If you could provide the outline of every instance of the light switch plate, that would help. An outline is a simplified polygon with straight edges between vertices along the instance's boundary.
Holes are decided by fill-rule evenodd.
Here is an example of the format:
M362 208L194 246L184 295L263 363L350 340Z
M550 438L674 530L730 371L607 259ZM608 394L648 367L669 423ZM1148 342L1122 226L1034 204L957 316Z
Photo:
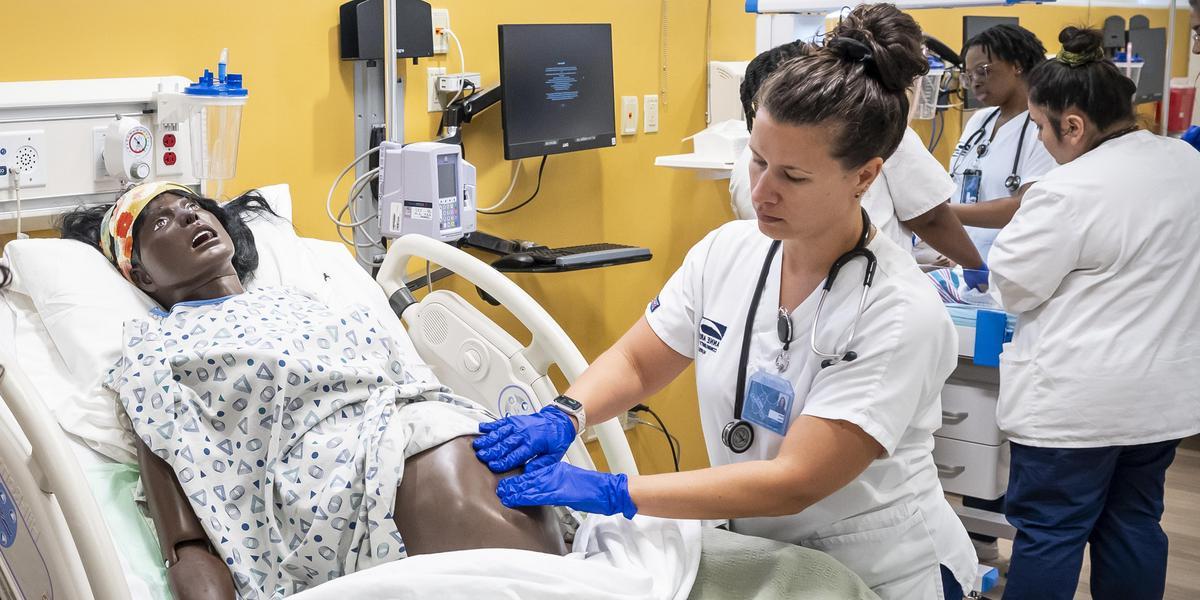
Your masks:
M645 95L643 98L643 111L644 117L643 132L648 133L658 132L659 128L659 100L657 95Z

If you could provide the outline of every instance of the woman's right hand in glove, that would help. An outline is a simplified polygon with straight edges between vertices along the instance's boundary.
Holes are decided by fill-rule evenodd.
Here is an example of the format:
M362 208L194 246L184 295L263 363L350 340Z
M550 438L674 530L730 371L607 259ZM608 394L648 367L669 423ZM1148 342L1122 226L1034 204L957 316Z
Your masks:
M492 472L503 473L522 466L532 459L545 456L560 460L576 437L575 421L567 414L555 406L548 406L531 415L512 416L479 425L479 431L483 434L472 442L477 456Z

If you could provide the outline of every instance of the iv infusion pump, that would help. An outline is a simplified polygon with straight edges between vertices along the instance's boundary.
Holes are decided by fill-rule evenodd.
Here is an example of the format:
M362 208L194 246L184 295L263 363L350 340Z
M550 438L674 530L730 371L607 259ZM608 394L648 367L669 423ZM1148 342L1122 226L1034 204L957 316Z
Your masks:
M419 142L406 145L385 141L380 146L379 195L379 225L382 236L393 238L408 234L419 234L445 242L453 242L476 230L476 168L462 158L461 148L457 145L434 142Z

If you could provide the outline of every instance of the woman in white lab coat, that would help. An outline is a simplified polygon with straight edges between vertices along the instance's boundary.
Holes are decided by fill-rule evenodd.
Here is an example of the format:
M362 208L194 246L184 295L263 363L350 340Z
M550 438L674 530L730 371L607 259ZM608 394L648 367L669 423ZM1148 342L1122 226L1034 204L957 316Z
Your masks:
M1021 191L1053 168L1055 163L1038 138L1027 109L1027 74L1045 59L1045 49L1041 41L1026 29L1012 25L997 25L971 38L964 46L963 84L985 107L975 112L966 124L951 159L950 173L957 185L952 199L954 211L962 222L984 261L999 229L1006 225L1019 204Z
M860 200L876 227L904 249L912 249L913 233L917 234L930 246L952 261L967 268L968 285L975 287L986 283L986 271L981 270L983 262L947 201L956 187L941 164L929 153L918 135L911 128L907 128L897 150L885 161L881 174ZM741 97L748 129L753 129L755 107L754 100L762 84L786 61L811 53L813 47L801 40L778 46L759 54L748 64L741 88ZM748 146L737 158L731 171L729 188L732 208L738 219L756 219L751 197L750 168L752 153ZM838 36L836 29L829 35Z
M559 504L594 513L730 520L732 530L825 550L852 570L886 599L959 599L974 582L976 561L965 530L944 497L932 457L933 431L941 425L939 391L957 361L954 329L933 288L906 251L871 226L859 202L904 134L905 90L926 64L915 38L917 23L888 3L858 6L824 48L782 67L762 88L750 144L755 156L751 167L757 220L727 223L697 244L633 328L587 370L555 404L534 415L511 417L483 426L477 454L494 470L525 464L526 474L502 481L497 492L507 506ZM558 461L582 424L616 417L670 383L695 361L702 427L712 468L677 473L629 477L579 469ZM848 260L834 278L830 266Z
M1092 597L1097 598L1162 598L1164 591L1168 540L1161 527L1165 474L1180 439L1200 432L1200 316L1195 299L1200 286L1200 155L1184 142L1138 130L1131 101L1136 87L1103 56L1100 31L1066 28L1060 36L1063 52L1030 73L1030 113L1049 152L1061 165L1027 190L1017 213L992 246L992 283L1007 311L1019 315L1016 333L1002 354L998 422L1011 441L1011 462L1006 514L1017 530L1005 598L1073 598L1085 545L1090 543Z

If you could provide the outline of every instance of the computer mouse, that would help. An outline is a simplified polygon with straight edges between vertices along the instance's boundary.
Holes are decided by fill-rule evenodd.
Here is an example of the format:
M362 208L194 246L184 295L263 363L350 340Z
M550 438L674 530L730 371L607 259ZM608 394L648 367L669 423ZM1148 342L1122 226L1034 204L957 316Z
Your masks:
M531 268L535 265L535 259L530 253L518 252L503 256L492 262L491 265L498 270L525 270Z

